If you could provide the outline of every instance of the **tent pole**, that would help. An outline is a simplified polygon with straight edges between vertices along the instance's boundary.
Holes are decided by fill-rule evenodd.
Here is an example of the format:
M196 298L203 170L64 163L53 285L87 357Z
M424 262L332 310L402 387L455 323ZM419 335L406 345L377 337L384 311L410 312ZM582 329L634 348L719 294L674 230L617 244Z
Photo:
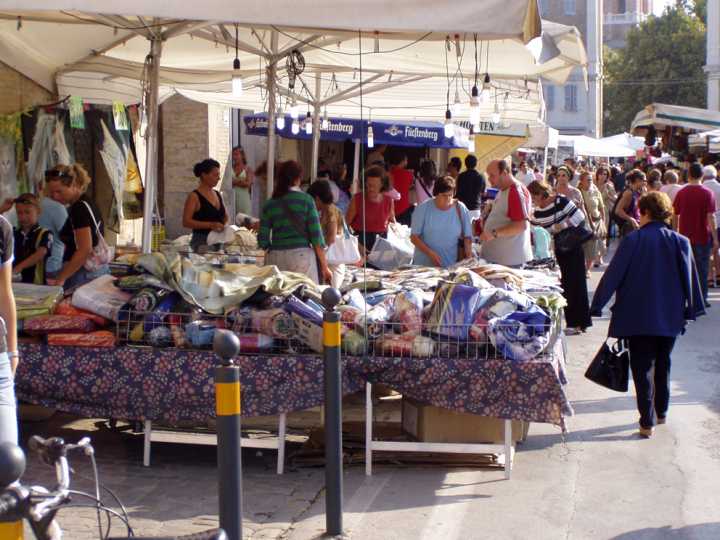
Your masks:
M145 255L152 252L153 214L157 197L158 149L159 103L159 73L162 50L162 39L157 36L151 39L151 48L152 66L149 74L148 91L146 98L146 111L147 119L145 185L143 211L142 251Z
M548 145L546 144L544 148L543 162L543 166L542 171L543 175L546 175L547 171L548 155Z
M360 165L361 143L360 138L355 141L354 153L353 172L353 181L351 189L351 194L354 195L358 190L358 185L360 174Z
M319 71L315 76L314 114L312 119L313 125L312 152L310 183L314 182L317 178L318 172L318 168L320 135L320 119L321 111L320 106L321 84L321 75Z
M274 189L274 184L276 144L276 128L275 124L276 108L276 81L278 40L278 33L274 29L271 34L271 54L267 69L268 113L268 130L267 153L267 192L266 199L270 198Z

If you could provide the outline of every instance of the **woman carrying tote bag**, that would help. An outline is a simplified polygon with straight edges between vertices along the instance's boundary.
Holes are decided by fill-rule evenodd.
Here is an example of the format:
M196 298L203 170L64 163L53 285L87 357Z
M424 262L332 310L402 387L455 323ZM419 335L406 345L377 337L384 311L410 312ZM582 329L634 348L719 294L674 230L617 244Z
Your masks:
M637 396L637 405L640 416L640 437L651 438L655 424L665 424L668 412L670 395L669 391L671 355L677 336L684 332L687 321L705 313L699 281L689 240L668 228L668 221L672 215L672 203L666 194L652 191L639 199L639 229L627 235L616 252L597 288L591 306L592 316L601 316L603 308L615 293L609 329L609 337L626 339L629 345L631 369Z

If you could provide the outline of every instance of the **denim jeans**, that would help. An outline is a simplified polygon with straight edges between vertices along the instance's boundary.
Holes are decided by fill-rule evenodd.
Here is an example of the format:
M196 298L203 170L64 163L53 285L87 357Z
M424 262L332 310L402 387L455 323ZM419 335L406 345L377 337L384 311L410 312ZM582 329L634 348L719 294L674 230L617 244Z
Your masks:
M0 353L0 443L5 442L12 442L17 444L18 440L17 414L14 387L14 381L11 370L10 361L7 353Z
M712 247L712 241L704 245L699 245L693 244L692 249L697 269L704 301L707 302L708 298L708 282L709 264Z
M655 414L660 417L665 417L669 408L670 392L670 383L671 355L676 338L661 336L631 336L629 340L630 364L636 391L637 405L640 416L640 425L644 428L652 428L655 424Z

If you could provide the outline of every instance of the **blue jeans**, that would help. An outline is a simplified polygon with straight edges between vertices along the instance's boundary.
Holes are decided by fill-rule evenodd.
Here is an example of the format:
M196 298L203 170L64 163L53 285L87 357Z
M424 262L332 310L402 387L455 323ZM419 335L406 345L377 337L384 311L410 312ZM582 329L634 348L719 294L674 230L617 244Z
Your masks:
M704 301L707 302L708 298L708 278L710 257L712 249L712 241L704 245L699 245L693 244L692 249L697 269Z
M7 442L11 442L17 444L18 440L17 413L14 389L14 379L11 371L10 360L7 353L0 353L0 443Z

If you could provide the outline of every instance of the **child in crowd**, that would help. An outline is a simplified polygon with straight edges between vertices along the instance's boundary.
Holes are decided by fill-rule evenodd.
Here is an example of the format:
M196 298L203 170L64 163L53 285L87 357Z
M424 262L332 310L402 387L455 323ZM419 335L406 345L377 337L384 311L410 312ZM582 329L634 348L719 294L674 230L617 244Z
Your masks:
M18 225L14 230L15 258L12 273L21 275L21 282L40 285L44 285L46 281L46 262L51 252L53 237L49 231L39 226L38 221L40 214L40 203L37 197L30 193L24 193L14 200L18 223Z

